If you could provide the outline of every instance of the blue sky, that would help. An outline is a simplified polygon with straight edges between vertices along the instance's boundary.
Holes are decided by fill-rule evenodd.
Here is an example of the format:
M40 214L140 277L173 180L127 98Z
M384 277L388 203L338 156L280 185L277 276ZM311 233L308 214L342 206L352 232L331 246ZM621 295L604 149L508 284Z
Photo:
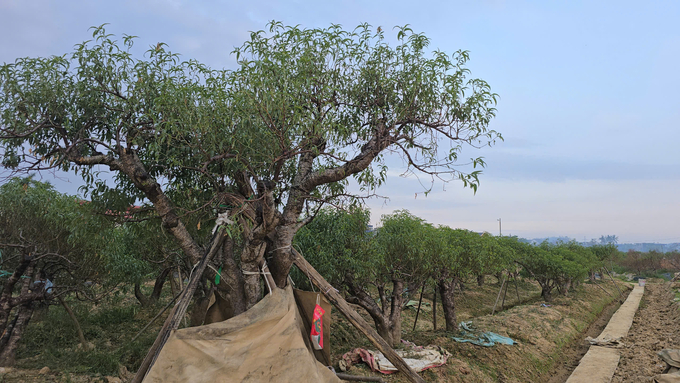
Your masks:
M408 24L431 39L431 47L451 53L459 49L470 50L472 76L485 79L500 96L497 117L490 126L504 135L505 141L490 149L464 151L462 158L483 155L488 163L476 195L456 182L447 185L437 184L426 198L418 179L401 177L398 161L391 169L387 184L378 191L390 200L370 202L375 220L395 209L405 208L433 223L497 233L499 217L503 220L503 234L514 234L528 238L564 235L582 240L616 233L623 242L680 242L680 204L677 196L680 189L679 112L680 2L586 1L331 1L251 1L245 2L169 0L103 1L0 0L0 62L10 62L21 56L43 56L68 53L74 45L89 38L88 27L109 22L108 33L137 35L141 48L163 41L174 51L217 68L233 67L232 49L248 38L249 31L263 29L269 19L310 27L324 27L336 22L350 29L365 21L392 33L392 26ZM74 193L78 182L54 181L63 192Z

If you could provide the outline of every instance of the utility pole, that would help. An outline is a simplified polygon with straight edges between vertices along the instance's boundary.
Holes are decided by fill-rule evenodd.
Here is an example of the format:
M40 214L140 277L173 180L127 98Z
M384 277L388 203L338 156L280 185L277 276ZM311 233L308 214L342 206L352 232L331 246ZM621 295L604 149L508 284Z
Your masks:
M497 219L497 220L499 223L499 236L502 236L501 222L501 218Z

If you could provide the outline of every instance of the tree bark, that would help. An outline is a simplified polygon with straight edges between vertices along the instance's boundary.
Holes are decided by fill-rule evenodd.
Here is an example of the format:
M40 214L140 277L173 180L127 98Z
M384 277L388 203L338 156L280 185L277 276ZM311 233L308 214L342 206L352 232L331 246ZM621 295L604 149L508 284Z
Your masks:
M202 255L200 248L188 231L177 214L174 206L169 198L163 191L160 185L147 171L135 151L123 148L121 147L118 160L107 163L112 170L118 170L125 174L132 182L149 200L153 205L162 220L162 224L165 229L172 234L175 239L177 244L190 259L193 264L200 262ZM79 163L77 160L73 162Z
M483 274L479 274L481 275L477 275L477 282L479 287L482 287L484 285L485 275Z
M438 281L438 285L441 297L442 305L444 313L446 326L446 331L455 331L457 328L457 320L454 295L456 279L445 279L443 278Z
M541 295L546 302L551 302L552 300L552 293L553 287L546 284L546 285L541 284L542 288Z
M4 333L12 310L16 306L13 301L12 296L15 286L21 279L24 274L30 275L32 271L31 258L26 255L24 257L10 277L6 281L0 294L0 333ZM27 290L27 285L25 290L22 286L22 291Z
M134 285L134 293L135 297L138 301L142 307L146 307L150 305L150 300L145 296L141 290L141 282L137 281Z
M435 284L433 296L433 311L432 309L433 315L433 330L436 331L437 329L437 298L438 290L436 284Z
M33 311L33 301L20 306L17 315L17 320L15 326L14 326L5 346L0 352L0 366L4 367L13 366L16 361L16 351L18 347L18 344L31 318Z
M390 347L395 347L395 342L388 319L381 316L379 317L374 317L372 314L376 328L377 333L381 336Z
M171 268L164 268L161 272L156 279L154 284L154 288L151 294L150 299L150 303L156 303L160 298L161 292L162 294L162 289L169 273L171 272Z
M213 288L208 288L202 284L203 285L196 289L194 296L194 304L190 314L189 315L190 318L189 323L191 327L202 325L205 319L208 308L213 292Z
M403 297L402 297L404 285L403 281L396 279L391 282L393 287L389 303L382 287L379 290L381 305L379 306L371 296L362 288L349 281L346 282L351 296L348 299L349 302L359 305L366 310L374 321L378 334L392 347L399 344L401 337L401 317L403 305Z
M245 296L246 310L249 309L257 303L262 298L261 282L261 276L259 268L264 260L264 255L266 248L266 243L259 241L258 242L248 244L244 249L241 255L241 265L243 272L243 289Z
M233 249L233 240L230 238L226 238L224 243L219 250L218 254L221 260L222 269L220 282L217 286L218 292L227 301L231 304L232 310L232 315L238 315L246 311L247 305L247 300L245 290L245 283L243 279L243 275L239 267L234 258Z
M10 336L12 333L14 326L15 326L18 319L18 309L14 316L14 318L6 327L0 338L0 350L3 350L9 340Z
M569 290L571 288L572 284L572 278L568 278L564 284L563 287L563 292L564 296L568 296Z

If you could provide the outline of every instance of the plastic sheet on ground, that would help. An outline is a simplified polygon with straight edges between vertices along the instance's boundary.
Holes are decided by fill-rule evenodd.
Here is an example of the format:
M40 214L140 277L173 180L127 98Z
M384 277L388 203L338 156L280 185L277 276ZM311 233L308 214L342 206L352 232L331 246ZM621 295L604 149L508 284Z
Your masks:
M409 300L405 306L406 308L417 309L418 309L419 301L413 300ZM429 312L432 310L431 305L429 302L422 302L421 305L420 310L425 312Z
M654 382L659 383L680 383L680 350L665 349L657 353L666 364L667 366L663 374L657 375L654 378Z
M503 344L512 345L516 343L513 339L491 332L482 332L474 328L471 321L466 322L460 322L459 327L462 337L453 337L451 338L458 342L467 342L486 347L491 347L498 343Z
M417 346L410 342L402 340L406 347L404 350L395 350L396 353L404 359L405 363L415 371L419 372L427 369L444 365L451 354L444 349L438 346ZM364 362L374 371L386 374L391 374L399 370L380 352L357 348L344 354L340 363L341 370L346 371L353 365L357 363Z
M605 347L620 348L625 347L625 343L619 337L615 338L606 338L602 339L594 338L587 336L586 339L591 345L595 345Z

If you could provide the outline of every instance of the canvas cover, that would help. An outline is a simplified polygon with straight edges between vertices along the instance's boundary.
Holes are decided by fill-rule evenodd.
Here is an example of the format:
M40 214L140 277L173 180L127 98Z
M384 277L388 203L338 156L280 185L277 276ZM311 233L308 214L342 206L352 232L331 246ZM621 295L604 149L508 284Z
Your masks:
M202 326L187 328L173 331L144 380L145 383L178 382L341 382L329 369L316 360L303 336L304 327L302 318L297 308L292 288L274 289L271 295L267 296L246 312L225 321Z

